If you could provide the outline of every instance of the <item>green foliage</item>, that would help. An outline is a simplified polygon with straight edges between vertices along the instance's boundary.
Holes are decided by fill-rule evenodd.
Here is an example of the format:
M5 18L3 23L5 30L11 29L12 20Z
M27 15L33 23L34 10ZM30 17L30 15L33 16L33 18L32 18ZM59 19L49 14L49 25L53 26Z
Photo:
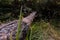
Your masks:
M28 35L26 40L49 40L49 38L52 38L48 36L52 36L48 34L50 30L51 25L48 24L50 23L47 23L42 20L39 22L32 23L34 24L31 26L31 30L30 33L29 31L30 35Z

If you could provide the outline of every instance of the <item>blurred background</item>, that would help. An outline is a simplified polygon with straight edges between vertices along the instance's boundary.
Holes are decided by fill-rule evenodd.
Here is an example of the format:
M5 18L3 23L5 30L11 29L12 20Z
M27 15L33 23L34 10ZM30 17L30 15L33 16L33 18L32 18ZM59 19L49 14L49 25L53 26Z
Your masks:
M23 13L22 14L23 14L23 17L25 17L30 14L32 11L36 11L37 13L35 19L34 19L33 24L34 24L34 22L37 22L38 23L38 22L42 22L43 21L43 24L40 24L40 25L45 25L44 23L50 23L52 25L51 28L52 28L57 31L57 32L56 32L58 35L60 35L60 0L0 0L0 24L8 22L8 21L12 21L12 20L18 20L20 14L20 8L22 6L23 9L22 10ZM43 27L42 29L45 28ZM54 34L54 31L53 31ZM60 39L60 36L59 36ZM59 40L57 39L57 40ZM48 27L48 26L47 26ZM58 33L57 32L58 32ZM35 39L36 40L36 39Z

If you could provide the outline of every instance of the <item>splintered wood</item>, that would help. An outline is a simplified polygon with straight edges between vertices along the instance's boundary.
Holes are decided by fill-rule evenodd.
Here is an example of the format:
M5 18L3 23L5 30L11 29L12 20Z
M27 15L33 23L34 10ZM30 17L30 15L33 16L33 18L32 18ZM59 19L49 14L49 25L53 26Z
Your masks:
M12 21L12 22L5 25L0 28L0 40L6 40L10 39L10 33L13 31L12 35L14 39L16 33L17 27L17 19L16 21Z
M5 24L7 25L0 26L0 40L10 40L10 36L12 35L12 39L15 40L17 29L18 25L17 21L18 23L18 20L13 21L12 22ZM22 24L21 29L22 32L23 30L22 34L24 37L23 33L24 35L26 33L26 35L29 27L29 26L33 20L35 16L36 12L32 12L30 15L22 19L22 23L20 24ZM11 33L12 33L12 34L11 35ZM24 32L25 32L25 33L24 33Z

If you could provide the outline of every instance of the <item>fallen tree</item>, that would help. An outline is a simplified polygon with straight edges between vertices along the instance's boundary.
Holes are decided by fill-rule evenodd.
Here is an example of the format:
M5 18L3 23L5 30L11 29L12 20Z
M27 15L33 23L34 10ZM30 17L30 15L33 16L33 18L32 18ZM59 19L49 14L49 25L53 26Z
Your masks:
M1 26L0 31L0 36L1 34L0 39L3 40L10 40L10 33L12 36L12 39L15 40L17 29L17 22L19 21L15 20L17 21L14 21L3 26ZM21 28L21 33L20 40L25 40L25 39L27 35L27 33L30 27L30 25L35 17L36 12L32 12L30 15L22 19ZM12 31L12 34L11 33Z

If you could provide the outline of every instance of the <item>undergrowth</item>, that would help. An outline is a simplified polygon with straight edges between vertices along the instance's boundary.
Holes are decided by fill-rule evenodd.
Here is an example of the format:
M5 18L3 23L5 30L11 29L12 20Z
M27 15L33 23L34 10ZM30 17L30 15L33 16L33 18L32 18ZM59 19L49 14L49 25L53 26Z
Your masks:
M58 40L58 39L60 40L59 38L60 36L59 35L60 35L59 32L57 32L58 31L53 28L53 25L51 25L50 23L47 23L42 20L40 22L36 22L32 25L31 29L33 29L31 30L31 35L30 36L31 37L30 40ZM52 36L52 35L54 35ZM57 35L55 36L55 35ZM59 35L58 35L59 34Z

